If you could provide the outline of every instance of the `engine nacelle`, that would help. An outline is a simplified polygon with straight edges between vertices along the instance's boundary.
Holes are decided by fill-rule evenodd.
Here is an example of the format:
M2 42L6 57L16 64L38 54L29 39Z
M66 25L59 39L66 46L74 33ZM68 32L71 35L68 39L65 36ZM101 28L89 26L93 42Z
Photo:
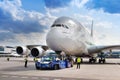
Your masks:
M29 53L29 49L27 47L23 46L20 46L16 47L16 50L17 54L22 55L28 55Z
M43 56L44 52L44 50L40 47L36 47L31 50L31 54L34 58L35 57Z

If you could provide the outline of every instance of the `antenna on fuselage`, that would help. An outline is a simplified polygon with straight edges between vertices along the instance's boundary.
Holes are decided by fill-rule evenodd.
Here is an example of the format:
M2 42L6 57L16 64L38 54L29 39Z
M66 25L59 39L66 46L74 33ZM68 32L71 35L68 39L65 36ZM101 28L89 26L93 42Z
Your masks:
M91 35L93 38L93 21L92 19L91 30Z

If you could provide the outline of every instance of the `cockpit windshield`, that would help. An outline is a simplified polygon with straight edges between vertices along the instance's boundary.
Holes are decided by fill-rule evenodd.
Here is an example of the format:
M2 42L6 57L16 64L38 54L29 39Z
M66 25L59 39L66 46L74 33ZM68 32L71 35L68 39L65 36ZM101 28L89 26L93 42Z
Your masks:
M52 57L46 56L45 56L41 58L41 61L51 61L52 59Z
M55 24L50 27L62 27L68 29L69 29L68 26L61 24Z
M59 54L57 54L54 52L48 52L50 53L46 53L46 55L44 55L41 59L41 61L50 61L55 60L58 55Z

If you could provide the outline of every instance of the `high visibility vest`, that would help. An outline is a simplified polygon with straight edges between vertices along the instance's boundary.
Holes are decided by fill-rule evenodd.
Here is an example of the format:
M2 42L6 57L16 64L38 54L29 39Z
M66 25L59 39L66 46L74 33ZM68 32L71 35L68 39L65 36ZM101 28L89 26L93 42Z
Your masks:
M81 58L79 56L77 59L77 63L80 63L81 62Z
M35 58L35 61L38 61L38 58Z
M27 61L29 59L26 58L23 60Z

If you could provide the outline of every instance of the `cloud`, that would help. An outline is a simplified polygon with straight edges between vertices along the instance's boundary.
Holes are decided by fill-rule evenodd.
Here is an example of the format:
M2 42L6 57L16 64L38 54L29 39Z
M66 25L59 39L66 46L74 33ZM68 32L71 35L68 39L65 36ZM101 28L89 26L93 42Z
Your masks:
M89 0L72 0L70 4L73 6L77 6L79 8L83 7Z
M0 41L2 41L6 39L14 39L13 35L12 37L13 34L5 33L7 32L3 32L1 33L0 34Z
M108 22L104 22L106 21L102 22L97 22L97 24L93 25L99 28L103 27L105 29L112 29L114 27L112 23Z
M59 0L44 0L45 2L46 7L49 8L53 8L51 9L63 7L69 6L67 5L73 0L63 0L65 1Z
M6 45L10 44L14 45L12 44L18 44L22 43L27 44L27 43L29 44L37 42L36 44L38 43L42 43L41 41L43 40L41 36L45 37L46 32L50 26L53 22L56 17L51 15L49 12L48 12L44 14L40 13L41 12L32 11L28 11L23 9L22 6L21 0L2 0L4 1L0 1L0 44L6 44Z
M30 45L35 44L33 45L37 44L35 45L40 44L44 44L45 46L46 42L46 35L47 31L44 33L39 33L39 32L27 34L21 34L23 33L19 34L16 34L15 36L15 40L23 45L25 45L32 44Z
M48 22L50 22L51 18L48 16L47 16L44 14L37 12L33 11L29 12L31 11L26 11L20 7L23 5L21 4L20 0L14 0L10 1L6 0L1 2L0 3L0 14L1 12L0 17L0 29L2 30L6 30L10 31L14 33L26 33L37 32L41 32L41 33L48 28L48 24L49 26ZM45 18L44 23L43 25L43 20L45 17L46 19ZM47 19L49 20L45 21Z
M7 32L1 33L0 34L1 34L0 39L0 44L3 45L11 45L15 46L22 45L38 45L36 44L46 45L46 37L47 31L46 29L45 33L41 33L37 32L36 33L34 32L27 34L22 33L18 34L12 34Z
M100 45L119 45L120 41L120 38L118 36L114 36L109 34L103 34L101 35L97 33L94 35L96 36L95 38L94 36L95 44Z
M72 8L71 9L71 11L73 7L73 12L76 8L80 8L79 9L85 5L88 1L89 0L63 0L65 1L59 0L51 0L53 1L49 0L44 0L45 4L45 8L48 12L49 9L49 12L55 13L62 12L60 11L65 12L66 10L70 11L68 9Z
M63 13L66 9L67 11L67 9L70 4L72 0L63 0L65 1L59 0L44 0L45 5L45 9L47 12L54 13L60 13L62 11Z
M99 0L101 1L94 0L90 0L88 1L90 2L86 3L86 7L90 9L96 9L97 10L102 9L106 12L114 14L114 13L117 14L118 13L119 15L120 11L120 4L119 6L120 0Z

